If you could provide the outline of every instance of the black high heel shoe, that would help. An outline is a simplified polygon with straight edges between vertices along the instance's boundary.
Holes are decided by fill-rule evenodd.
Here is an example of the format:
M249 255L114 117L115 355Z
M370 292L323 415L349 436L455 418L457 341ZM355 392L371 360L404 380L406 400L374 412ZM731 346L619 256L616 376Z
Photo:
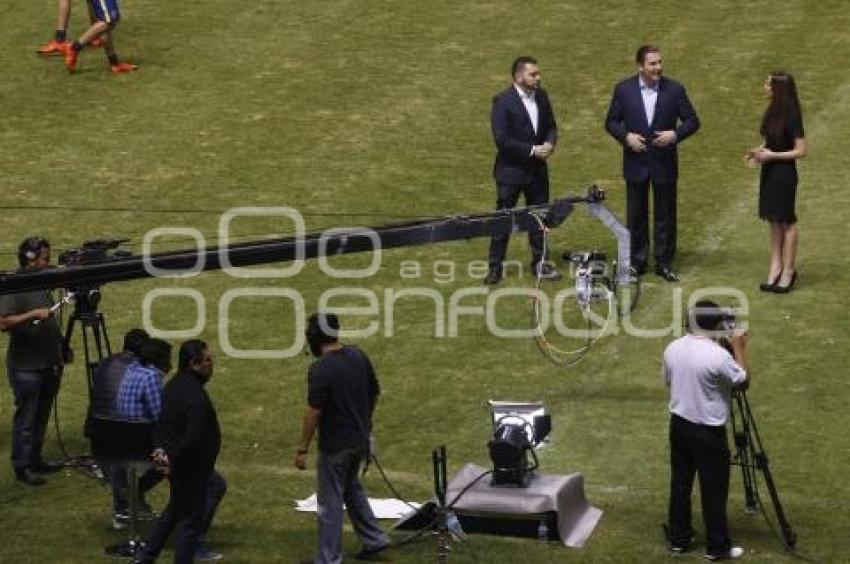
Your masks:
M760 291L765 292L774 292L777 284L781 278L782 272L781 270L773 281L771 281L760 283L759 287Z
M784 294L789 293L793 288L797 279L797 272L795 271L792 275L791 279L788 285L786 286L775 285L772 291L775 293Z

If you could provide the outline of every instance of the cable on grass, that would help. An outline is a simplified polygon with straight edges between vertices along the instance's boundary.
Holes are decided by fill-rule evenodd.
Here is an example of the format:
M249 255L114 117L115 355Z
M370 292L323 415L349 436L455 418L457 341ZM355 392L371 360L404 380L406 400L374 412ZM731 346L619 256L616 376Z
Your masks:
M542 328L542 319L540 305L540 300L533 299L532 309L536 332L535 343L540 351L555 364L564 367L570 367L581 361L587 353L606 333L616 304L614 292L607 288L606 293L608 304L608 313L604 326L595 338L591 338L591 322L588 315L589 305L582 307L582 316L586 323L587 340L584 345L576 349L567 351L559 348L547 339ZM542 258L547 256L549 238L547 229L542 219L536 213L530 215L537 221L543 235ZM540 292L542 279L542 268L538 266L536 274L535 290Z

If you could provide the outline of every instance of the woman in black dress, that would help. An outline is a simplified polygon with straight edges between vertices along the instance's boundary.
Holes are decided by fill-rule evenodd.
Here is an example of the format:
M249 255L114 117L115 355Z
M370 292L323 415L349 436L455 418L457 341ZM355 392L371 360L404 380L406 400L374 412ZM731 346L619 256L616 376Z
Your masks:
M794 262L797 255L797 217L793 210L797 192L797 173L796 160L806 156L806 141L803 129L803 118L794 78L786 72L777 71L771 73L764 85L765 94L771 99L761 123L761 133L765 142L747 152L746 161L753 166L761 163L761 180L759 184L759 217L770 223L770 268L766 282L759 286L762 291L783 294L791 291L797 279L797 272Z
M764 87L770 102L764 114L760 131L765 143L747 152L746 159L751 166L761 165L759 200L759 217L770 223L771 257L767 282L760 285L760 290L778 293L787 293L792 289L797 278L795 266L798 238L795 210L795 201L798 178L795 162L806 155L807 150L800 105L793 76L779 70L769 75Z

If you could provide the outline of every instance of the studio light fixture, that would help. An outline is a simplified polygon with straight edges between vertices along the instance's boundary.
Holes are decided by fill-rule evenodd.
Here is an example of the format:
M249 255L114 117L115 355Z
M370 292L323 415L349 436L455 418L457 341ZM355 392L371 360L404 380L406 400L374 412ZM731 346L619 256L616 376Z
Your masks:
M521 402L490 400L489 404L494 438L488 442L490 457L493 464L493 485L521 487L527 486L539 464L534 449L543 443L551 431L551 418L542 402L525 403Z

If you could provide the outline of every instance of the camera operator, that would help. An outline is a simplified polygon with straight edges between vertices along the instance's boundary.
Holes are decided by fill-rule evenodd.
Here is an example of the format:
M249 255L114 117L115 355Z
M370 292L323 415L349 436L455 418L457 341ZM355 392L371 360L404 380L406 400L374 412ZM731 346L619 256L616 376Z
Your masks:
M682 553L689 549L695 534L691 521L691 492L695 475L699 476L703 520L706 528L706 560L719 560L743 556L743 549L733 545L729 534L726 511L730 473L730 454L725 427L730 411L730 396L733 388L742 388L749 383L746 358L746 335L736 332L730 334L725 322L731 317L712 301L697 301L696 307L688 312L688 333L669 344L664 353L663 371L665 382L670 389L670 418L669 435L671 454L671 478L668 523L665 529L671 553Z
M42 458L43 441L52 405L58 391L63 365L63 341L60 328L50 309L54 304L51 293L45 289L0 296L0 330L10 334L7 356L7 370L14 395L15 409L13 418L12 463L17 480L32 486L43 485L45 481L41 474L58 470L62 465L45 462ZM18 251L19 272L30 272L48 268L50 264L50 242L40 237L29 237L20 244Z
M310 316L305 336L312 354L319 359L309 368L307 408L303 418L301 438L294 457L294 464L300 470L306 470L306 457L315 432L319 430L317 473L318 522L319 526L318 552L312 561L316 564L339 564L342 560L343 504L347 509L352 525L363 546L354 557L367 560L390 545L388 537L381 529L369 504L366 492L357 477L361 465L370 455L370 437L372 417L379 393L379 384L371 363L365 353L355 346L343 345L338 341L339 321L335 314L321 312Z

